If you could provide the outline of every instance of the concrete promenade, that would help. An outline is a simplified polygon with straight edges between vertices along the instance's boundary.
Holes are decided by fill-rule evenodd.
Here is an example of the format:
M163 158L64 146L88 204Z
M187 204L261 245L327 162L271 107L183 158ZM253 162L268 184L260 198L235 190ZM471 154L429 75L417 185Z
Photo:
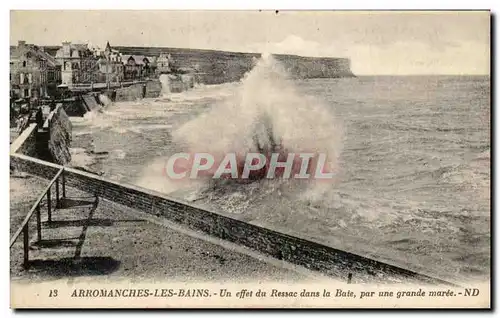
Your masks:
M11 250L11 279L16 280L43 281L64 278L93 277L97 276L109 279L121 278L140 281L151 279L159 279L183 281L250 281L295 281L317 279L325 279L323 276L284 262L260 255L247 249L198 233L180 228L173 224L140 212L88 194L72 188L68 188L67 198L62 201L61 207L52 213L52 223L47 222L46 210L42 207L42 241L37 242L34 222L30 227L30 266L28 270L22 269L22 239L18 240ZM11 178L11 187L23 188L23 194L11 196L11 235L17 228L48 181L38 177L25 175L21 178ZM10 192L19 193L15 188Z
M262 255L243 247L184 228L160 218L95 196L71 187L67 187L67 197L61 201L61 206L52 212L52 222L47 222L47 203L44 199L41 207L42 227L42 241L36 241L36 224L34 216L29 223L30 242L29 253L30 265L28 269L23 269L23 241L21 236L11 249L10 267L11 279L18 281L43 281L71 277L90 277L123 278L137 280L161 278L185 281L204 281L208 280L225 281L246 280L251 281L280 280L295 281L304 279L325 278L324 276L291 264ZM16 232L37 199L49 183L48 179L20 171L16 171L10 175L10 238ZM11 143L19 136L15 130L11 130ZM18 144L22 140L16 140L14 147L23 148ZM55 198L51 197L52 207L56 206Z

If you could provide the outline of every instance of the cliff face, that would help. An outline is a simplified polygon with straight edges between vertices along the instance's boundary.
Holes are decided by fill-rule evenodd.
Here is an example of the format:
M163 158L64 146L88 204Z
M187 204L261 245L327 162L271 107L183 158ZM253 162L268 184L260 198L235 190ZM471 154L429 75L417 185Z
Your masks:
M292 55L275 55L275 58L282 63L291 74L299 78L328 78L351 77L355 77L350 68L350 60L346 58L324 58L304 57Z
M115 47L124 54L139 54L153 56L159 55L162 51L170 53L175 62L177 67L192 69L196 71L196 78L197 82L205 84L218 84L226 82L231 82L240 80L246 72L250 71L255 64L256 59L260 58L260 54L252 53L242 53L219 51L190 49L168 48L124 47ZM278 60L284 64L286 69L294 76L301 78L324 78L353 77L354 75L350 69L350 60L343 58L326 58L304 57L293 55L274 55Z

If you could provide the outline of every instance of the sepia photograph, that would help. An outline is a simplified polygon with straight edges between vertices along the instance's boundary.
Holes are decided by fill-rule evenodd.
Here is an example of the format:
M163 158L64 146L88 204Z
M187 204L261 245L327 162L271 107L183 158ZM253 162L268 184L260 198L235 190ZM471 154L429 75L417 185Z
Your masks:
M10 308L490 308L491 251L491 11L338 11L250 10L242 11L96 10L11 10L10 15L10 177Z

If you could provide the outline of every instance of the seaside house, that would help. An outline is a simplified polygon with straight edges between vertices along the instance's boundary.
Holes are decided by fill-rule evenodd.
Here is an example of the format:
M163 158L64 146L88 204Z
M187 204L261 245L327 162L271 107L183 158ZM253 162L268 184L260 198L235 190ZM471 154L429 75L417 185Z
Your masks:
M28 44L24 41L19 41L17 46L11 51L10 64L10 85L11 95L17 98L26 98L35 99L48 97L54 95L57 86L61 81L61 68L57 61L41 47L32 44Z
M70 42L63 42L61 48L56 53L55 59L61 66L61 79L62 83L70 86L74 84L83 83L88 83L97 82L98 78L98 60L93 51L89 48L87 44L73 44Z
M124 66L122 60L122 55L119 51L114 49L110 45L108 41L106 47L101 54L98 62L99 74L98 82L122 82L124 79Z
M154 74L153 66L151 62L151 58L141 55L123 55L122 59L124 66L124 80L140 80L150 76L150 75Z
M161 53L157 59L156 62L156 72L158 75L171 73L171 69L170 65L172 59L170 54L162 53Z

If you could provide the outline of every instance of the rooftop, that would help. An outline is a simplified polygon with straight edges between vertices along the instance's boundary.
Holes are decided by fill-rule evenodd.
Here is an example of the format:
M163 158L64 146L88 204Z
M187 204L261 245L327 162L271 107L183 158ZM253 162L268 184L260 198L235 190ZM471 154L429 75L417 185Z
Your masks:
M144 65L145 64L144 62L145 58L148 62L151 62L151 58L147 56L141 55L122 55L122 60L123 62L127 62L130 58L133 58L136 64L140 65Z
M50 67L53 67L59 64L55 58L47 52L45 52L44 48L33 44L28 44L21 41L21 47L23 50L27 50L31 52L33 54L40 59L47 61L47 65ZM18 61L19 59L20 54L24 54L19 51L20 46L18 46L11 50L10 59L12 61Z

